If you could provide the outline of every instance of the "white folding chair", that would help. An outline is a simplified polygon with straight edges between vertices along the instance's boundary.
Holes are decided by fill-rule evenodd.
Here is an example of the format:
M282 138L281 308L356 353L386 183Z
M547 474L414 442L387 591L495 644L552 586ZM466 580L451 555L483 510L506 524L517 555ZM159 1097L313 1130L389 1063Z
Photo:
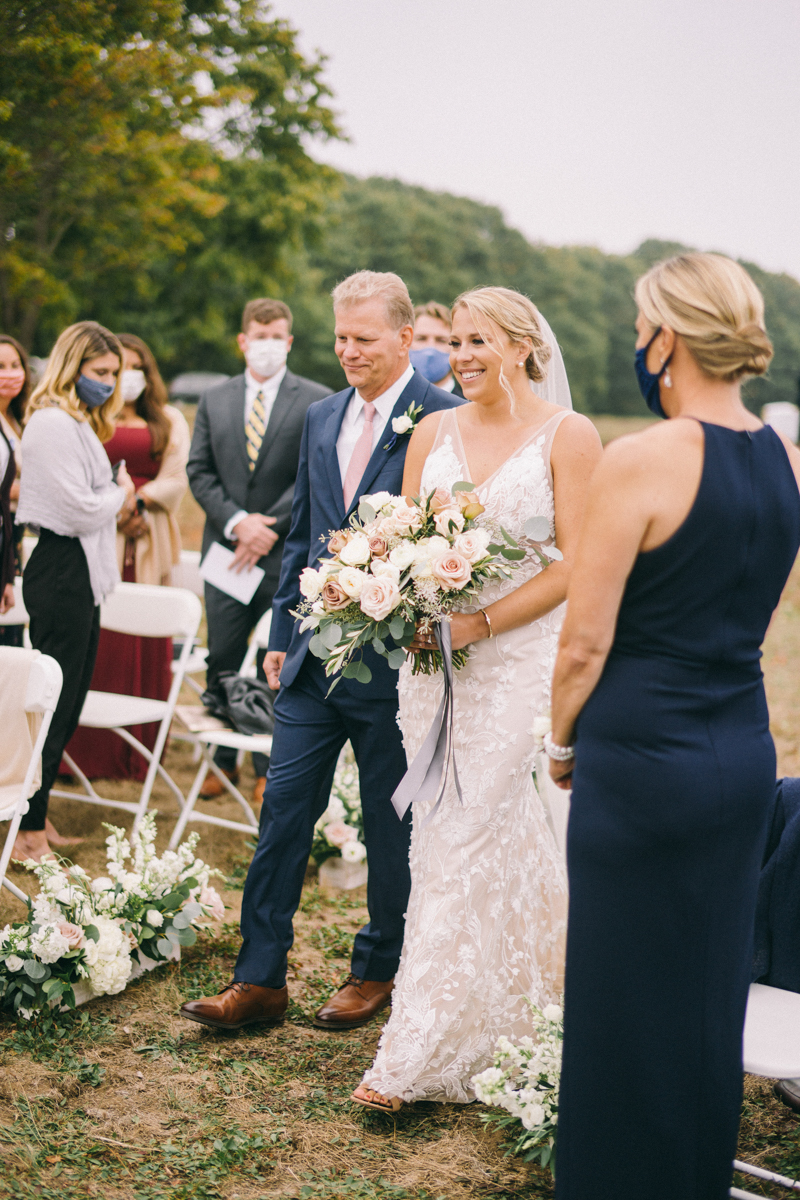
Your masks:
M772 1079L792 1079L800 1077L800 994L759 984L750 984L743 1045L744 1070L748 1073ZM735 1160L733 1165L736 1170L800 1194L800 1180L794 1180L760 1167ZM755 1194L736 1188L731 1188L729 1195L737 1200L760 1200Z
M247 735L225 729L219 730L201 730L191 733L173 735L195 741L201 750L199 768L169 844L171 849L177 848L188 821L200 822L251 834L258 831L258 822L251 806L236 786L214 763L211 750L221 746L235 749L241 754L247 751L269 755L272 748L272 735ZM245 822L235 821L196 811L195 806L203 783L209 770L216 776L241 807L245 816ZM267 648L271 623L271 610L267 610L257 625L239 672L244 677L255 677L257 651Z
M181 550L179 563L172 567L172 586L188 589L202 600L204 596L204 581L200 573L201 554L197 551ZM186 683L201 696L205 689L191 676L206 672L208 649L194 645L185 668ZM177 659L172 663L172 670L176 671Z
M90 781L65 751L64 759L83 787L83 792L52 790L51 795L117 808L135 814L134 830L146 812L156 775L160 776L174 794L181 808L185 803L183 794L160 763L202 613L200 599L186 589L121 582L101 607L101 628L136 636L181 639L184 643L173 674L172 684L167 701L89 690L80 718L80 727L112 730L137 750L149 763L139 802L113 800L99 796ZM130 733L129 727L156 722L160 724L152 752Z
M29 811L29 797L32 791L35 773L41 757L44 744L61 691L63 679L60 665L52 657L35 652L30 668L25 696L19 698L26 713L42 713L42 720L33 748L24 779L20 783L18 795L12 803L0 809L0 820L10 822L2 853L0 857L0 885L5 886L15 897L27 903L28 896L6 878L6 873L22 817ZM3 651L4 656L30 654L25 650L4 646Z

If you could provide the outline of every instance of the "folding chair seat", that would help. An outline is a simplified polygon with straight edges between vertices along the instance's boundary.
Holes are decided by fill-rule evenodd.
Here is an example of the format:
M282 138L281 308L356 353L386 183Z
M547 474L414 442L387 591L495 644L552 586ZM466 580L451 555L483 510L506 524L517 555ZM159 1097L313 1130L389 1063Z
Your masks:
M37 651L8 647L0 647L0 690L9 687L17 688L26 660L29 664L25 693L18 692L16 697L3 697L4 712L7 700L16 701L26 714L40 714L42 718L23 777L17 781L6 781L0 793L0 820L10 822L0 860L0 884L23 902L28 902L28 896L6 878L6 873L21 820L29 809L29 798L37 788L36 778L44 744L60 694L63 680L60 666L56 660Z
M165 701L105 692L89 691L79 721L81 727L112 730L137 750L148 763L148 770L138 802L113 800L99 796L90 781L65 751L64 759L83 787L83 791L52 790L52 795L120 809L135 814L134 830L138 825L147 809L156 774L168 785L182 809L185 802L182 793L160 762L202 614L199 598L186 589L121 582L101 607L101 628L142 637L173 638L182 640L181 654L176 661L169 697ZM130 733L131 726L156 722L160 725L152 752Z
M218 746L236 749L240 755L247 751L269 755L272 748L272 734L248 735L225 729L199 729L193 732L174 732L174 736L195 742L201 753L199 768L169 844L171 849L177 848L189 820L253 834L258 831L258 821L250 804L235 785L213 762L212 751ZM242 808L246 821L236 821L197 811L195 806L208 770L213 773ZM272 611L268 610L258 623L239 671L240 676L255 677L256 661L259 650L268 648Z

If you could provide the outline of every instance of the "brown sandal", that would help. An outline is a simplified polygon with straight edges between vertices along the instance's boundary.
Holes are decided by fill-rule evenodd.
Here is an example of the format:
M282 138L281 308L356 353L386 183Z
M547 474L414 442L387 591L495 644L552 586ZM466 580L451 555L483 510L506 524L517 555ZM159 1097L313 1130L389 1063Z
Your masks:
M360 1089L376 1098L380 1096L373 1088L359 1088L351 1094L350 1100L362 1106L391 1115L396 1115L404 1106L404 1101L399 1098L368 1099L360 1097L357 1093Z

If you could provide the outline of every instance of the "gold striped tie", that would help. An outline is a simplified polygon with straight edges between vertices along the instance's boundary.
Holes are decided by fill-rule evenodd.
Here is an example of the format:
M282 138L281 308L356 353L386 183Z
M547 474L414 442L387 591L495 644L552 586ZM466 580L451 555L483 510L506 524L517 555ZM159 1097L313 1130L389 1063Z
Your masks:
M256 464L266 428L263 392L259 391L255 397L245 429L247 453L251 472L255 469Z

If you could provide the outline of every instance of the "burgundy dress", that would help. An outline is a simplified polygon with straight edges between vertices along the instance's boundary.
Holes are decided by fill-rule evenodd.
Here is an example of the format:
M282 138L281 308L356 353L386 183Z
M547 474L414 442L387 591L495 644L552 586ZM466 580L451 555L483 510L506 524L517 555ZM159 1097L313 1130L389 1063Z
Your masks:
M141 638L101 629L98 653L91 685L91 689L164 700L168 697L172 680L171 668L172 652L171 639ZM144 780L148 764L142 755L112 731L78 728L66 749L88 778L132 779ZM127 470L137 489L157 476L162 459L151 455L152 442L149 428L118 426L114 436L104 447L113 466L124 458ZM153 749L159 725L150 723L146 725L130 727L130 732L148 748ZM122 578L127 582L135 582L135 541L128 540Z

